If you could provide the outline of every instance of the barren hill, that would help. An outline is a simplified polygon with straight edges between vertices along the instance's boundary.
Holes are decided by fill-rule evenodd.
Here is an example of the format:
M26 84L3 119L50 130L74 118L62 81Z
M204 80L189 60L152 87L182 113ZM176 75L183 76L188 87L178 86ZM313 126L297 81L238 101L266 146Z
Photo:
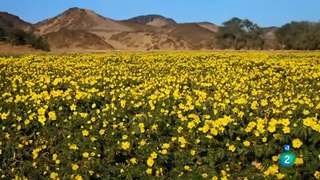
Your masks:
M107 50L114 49L113 46L108 43L103 35L108 34L134 30L131 27L116 21L101 16L90 10L83 9L77 8L71 8L57 16L35 24L38 33L44 36L48 41L51 46L56 49L71 49L73 48L90 49Z
M219 27L212 23L208 22L198 22L200 23L196 23L203 28L207 29L215 33L217 33L217 32L219 28Z
M110 50L114 49L111 45L106 42L100 37L92 33L81 30L74 30L60 29L59 31L50 33L43 36L51 43L53 49L75 49L73 48L80 49L103 50Z
M119 22L103 17L90 10L83 9L77 8L70 8L70 9L57 16L38 23L35 26L38 30L40 34L46 34L59 31L61 29L75 30L96 31L102 30L105 31L129 31L133 29L128 26L124 25Z
M10 29L20 29L27 30L27 31L32 29L32 25L31 24L24 21L17 16L10 14L6 12L0 12L0 27L7 30Z
M168 32L171 36L174 36L185 41L187 43L187 47L194 50L197 49L209 49L211 48L215 33L207 29L202 27L195 23L185 23L183 24L178 24L169 29Z
M218 27L213 24L208 22L179 24L172 19L159 15L152 15L138 16L127 20L119 21L104 17L90 10L78 8L71 8L56 16L32 25L23 21L20 22L18 17L3 13L0 14L0 26L4 24L7 26L11 23L15 26L25 29L33 29L36 34L45 38L50 45L52 51L58 51L62 49L67 51L76 49L81 51L86 50L173 50L202 49L211 49L214 36L217 31ZM2 20L4 16L6 21Z

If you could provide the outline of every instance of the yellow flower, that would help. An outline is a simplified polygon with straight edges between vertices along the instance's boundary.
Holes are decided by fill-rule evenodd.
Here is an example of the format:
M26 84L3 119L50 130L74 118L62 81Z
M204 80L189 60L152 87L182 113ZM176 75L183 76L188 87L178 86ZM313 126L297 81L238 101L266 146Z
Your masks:
M78 171L79 166L76 164L72 164L72 170L76 171L77 169Z
M132 164L137 164L137 159L135 158L131 158L130 161Z
M147 165L150 167L152 167L154 165L154 161L152 157L151 159L150 156L147 161Z
M195 123L193 122L188 122L187 128L188 127L190 129L194 128L195 127Z
M203 173L201 174L202 178L207 178L208 176L208 174L207 173Z
M123 135L122 138L122 140L126 140L128 137L128 135Z
M316 179L320 179L320 171L316 171L314 174L314 176Z
M126 104L126 100L121 100L120 102L121 108L125 108Z
M300 148L303 144L300 140L296 138L296 140L295 138L292 142L292 146L295 148Z
M279 180L284 178L286 175L281 173L279 173L275 176L277 176L277 180L278 178Z
M55 161L57 160L58 156L56 153L52 155L52 160Z
M43 115L39 115L38 117L38 121L43 125L45 125L46 117Z
M164 143L162 147L164 149L168 149L170 146L170 144L166 143Z
M73 103L70 107L70 108L72 111L76 111L76 107L78 107L74 104Z
M89 153L87 152L85 152L81 155L85 158L89 158Z
M157 153L156 152L152 152L150 156L152 157L150 158L156 159L157 157Z
M267 140L266 136L265 138L264 136L262 139L262 143L263 141L265 143Z
M210 131L211 134L216 136L218 134L218 130L215 128L211 128Z
M94 102L91 107L94 109L96 106L96 104Z
M1 119L4 120L8 118L6 117L10 114L8 113L1 113Z
M185 170L190 171L191 171L191 167L187 165L185 165L184 168Z
M145 128L145 127L144 123L139 123L138 125L140 129Z
M196 153L196 151L195 150L191 150L190 153L193 157Z
M90 170L89 169L89 174L92 176L94 173L94 171Z
M271 134L272 133L276 131L276 126L272 125L268 126L268 130Z
M276 162L276 160L277 162L279 158L279 154L278 156L274 156L273 155L272 160Z
M218 177L217 176L213 176L212 179L213 180L218 180Z
M178 140L181 144L186 144L187 142L184 137L179 137Z
M291 133L290 132L290 127L286 127L288 126L285 127L282 129L285 134Z
M83 130L82 133L83 136L88 136L89 134L90 133L86 130Z
M71 144L70 146L69 144L69 149L74 150L78 150L78 148L76 144Z
M100 131L99 129L99 134L102 135L104 135L105 131L106 130L102 129Z
M38 157L39 153L42 149L41 148L37 148L32 151L33 159L36 159Z
M82 176L80 175L75 175L77 176L73 179L76 180L83 180Z
M146 171L147 174L150 175L152 174L152 169L150 168L149 167Z
M305 115L309 115L310 113L310 111L308 110L303 110L303 114Z
M249 146L250 146L251 143L249 141L245 141L243 142L244 146L248 147Z
M24 121L24 124L27 125L30 123L30 119L29 121L28 119Z
M54 111L50 111L48 114L49 118L49 120L53 120L53 121L57 119L56 114Z
M154 131L157 131L158 125L154 124L153 124L151 128L153 132Z
M260 106L264 106L268 105L268 101L265 99L263 99L260 104L262 105Z
M304 163L303 158L296 158L295 163L296 165L300 165Z
M228 173L224 170L221 170L221 174L222 176L226 176L227 174Z
M237 149L236 148L234 145L230 145L228 148L228 150L229 150L233 152Z
M144 146L146 143L146 141L145 140L141 140L139 143L140 146Z
M272 175L274 175L279 172L279 167L277 165L273 165L269 167L268 167L267 171Z
M161 150L161 154L165 155L166 153L167 155L167 151L168 150L165 149Z
M41 107L41 108L38 109L38 114L41 115L45 115L46 109Z
M125 141L127 142L122 142L121 145L122 149L126 150L130 148L130 142L129 142Z
M50 177L52 179L58 179L58 173L54 172L51 172Z

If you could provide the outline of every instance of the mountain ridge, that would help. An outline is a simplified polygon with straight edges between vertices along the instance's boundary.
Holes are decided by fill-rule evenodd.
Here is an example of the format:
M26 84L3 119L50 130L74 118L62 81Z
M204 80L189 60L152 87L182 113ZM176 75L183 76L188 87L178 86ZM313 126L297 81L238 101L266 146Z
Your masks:
M32 29L32 24L25 21L21 19L17 16L9 13L7 12L0 12L0 27L6 29L20 29L28 31Z
M34 24L28 23L19 18L18 16L12 15L12 18L8 18L14 24L18 24L17 28L25 30L28 24L33 32L37 35L45 38L51 46L53 51L63 49L67 50L74 48L81 50L89 49L106 50L205 50L212 49L214 39L219 27L213 23L204 21L202 22L178 23L172 19L161 15L155 14L144 15L138 16L124 20L115 20L103 16L91 10L76 7L72 7L61 13L53 17L46 19ZM273 28L267 31L269 33L267 37L272 38ZM23 28L22 24L26 25ZM1 28L1 20L0 23Z

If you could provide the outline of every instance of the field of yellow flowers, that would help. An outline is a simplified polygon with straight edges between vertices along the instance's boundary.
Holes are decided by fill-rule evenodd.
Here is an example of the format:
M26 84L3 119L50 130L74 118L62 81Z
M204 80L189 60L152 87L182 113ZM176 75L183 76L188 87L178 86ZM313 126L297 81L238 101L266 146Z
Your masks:
M100 55L48 55L0 56L0 179L155 179L175 179L180 178L197 179L320 179L320 52L184 52L182 53L120 53ZM278 160L285 144L290 144L297 158L294 166L289 168L279 167Z

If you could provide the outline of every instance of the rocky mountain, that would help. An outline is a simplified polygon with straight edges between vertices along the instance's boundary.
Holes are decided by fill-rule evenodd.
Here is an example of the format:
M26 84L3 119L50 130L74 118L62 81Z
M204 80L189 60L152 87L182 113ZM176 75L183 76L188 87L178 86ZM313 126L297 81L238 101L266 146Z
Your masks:
M83 9L77 8L71 8L55 17L45 20L34 25L37 33L45 37L53 49L70 49L74 48L98 50L109 50L114 49L113 46L108 43L102 33L117 33L125 31L132 31L133 29L131 27L121 23L108 18L103 17L90 10Z
M52 51L62 51L76 50L80 51L87 50L167 50L201 50L212 49L215 36L219 29L218 25L208 22L182 23L178 23L172 19L159 15L147 15L134 17L126 20L115 20L101 16L95 12L90 10L78 8L71 8L54 17L42 21L35 24L28 23L15 16L8 13L0 12L0 28L5 29L21 29L25 31L32 31L37 35L43 37L49 44ZM274 42L276 28L268 28L264 30L264 37L272 45Z
M53 48L61 49L62 48L76 48L88 49L88 44L90 44L90 49L104 49L108 50L112 49L123 50L156 50L161 49L165 50L188 49L209 49L216 30L212 30L214 25L201 23L178 24L174 20L158 15L148 15L135 17L127 20L118 21L106 18L90 10L75 8L71 8L55 17L45 20L34 25L37 33L45 37Z
M133 29L128 26L124 25L119 22L113 20L108 18L103 17L90 10L83 9L77 8L71 8L57 16L43 21L34 25L40 34L46 34L59 31L61 29L75 30L94 31L129 31Z
M47 41L51 44L51 48L56 49L79 49L98 50L113 50L114 48L100 37L92 33L82 30L78 30L60 29L59 31L53 32L43 35Z
M186 42L187 46L187 49L197 50L204 49L211 49L212 47L214 37L215 33L207 29L202 27L196 23L185 23L181 24L178 24L169 29L168 32L170 35L178 38Z
M29 23L24 21L17 16L11 14L6 12L0 12L0 28L7 30L18 29L26 30L27 31L32 30L32 24Z

